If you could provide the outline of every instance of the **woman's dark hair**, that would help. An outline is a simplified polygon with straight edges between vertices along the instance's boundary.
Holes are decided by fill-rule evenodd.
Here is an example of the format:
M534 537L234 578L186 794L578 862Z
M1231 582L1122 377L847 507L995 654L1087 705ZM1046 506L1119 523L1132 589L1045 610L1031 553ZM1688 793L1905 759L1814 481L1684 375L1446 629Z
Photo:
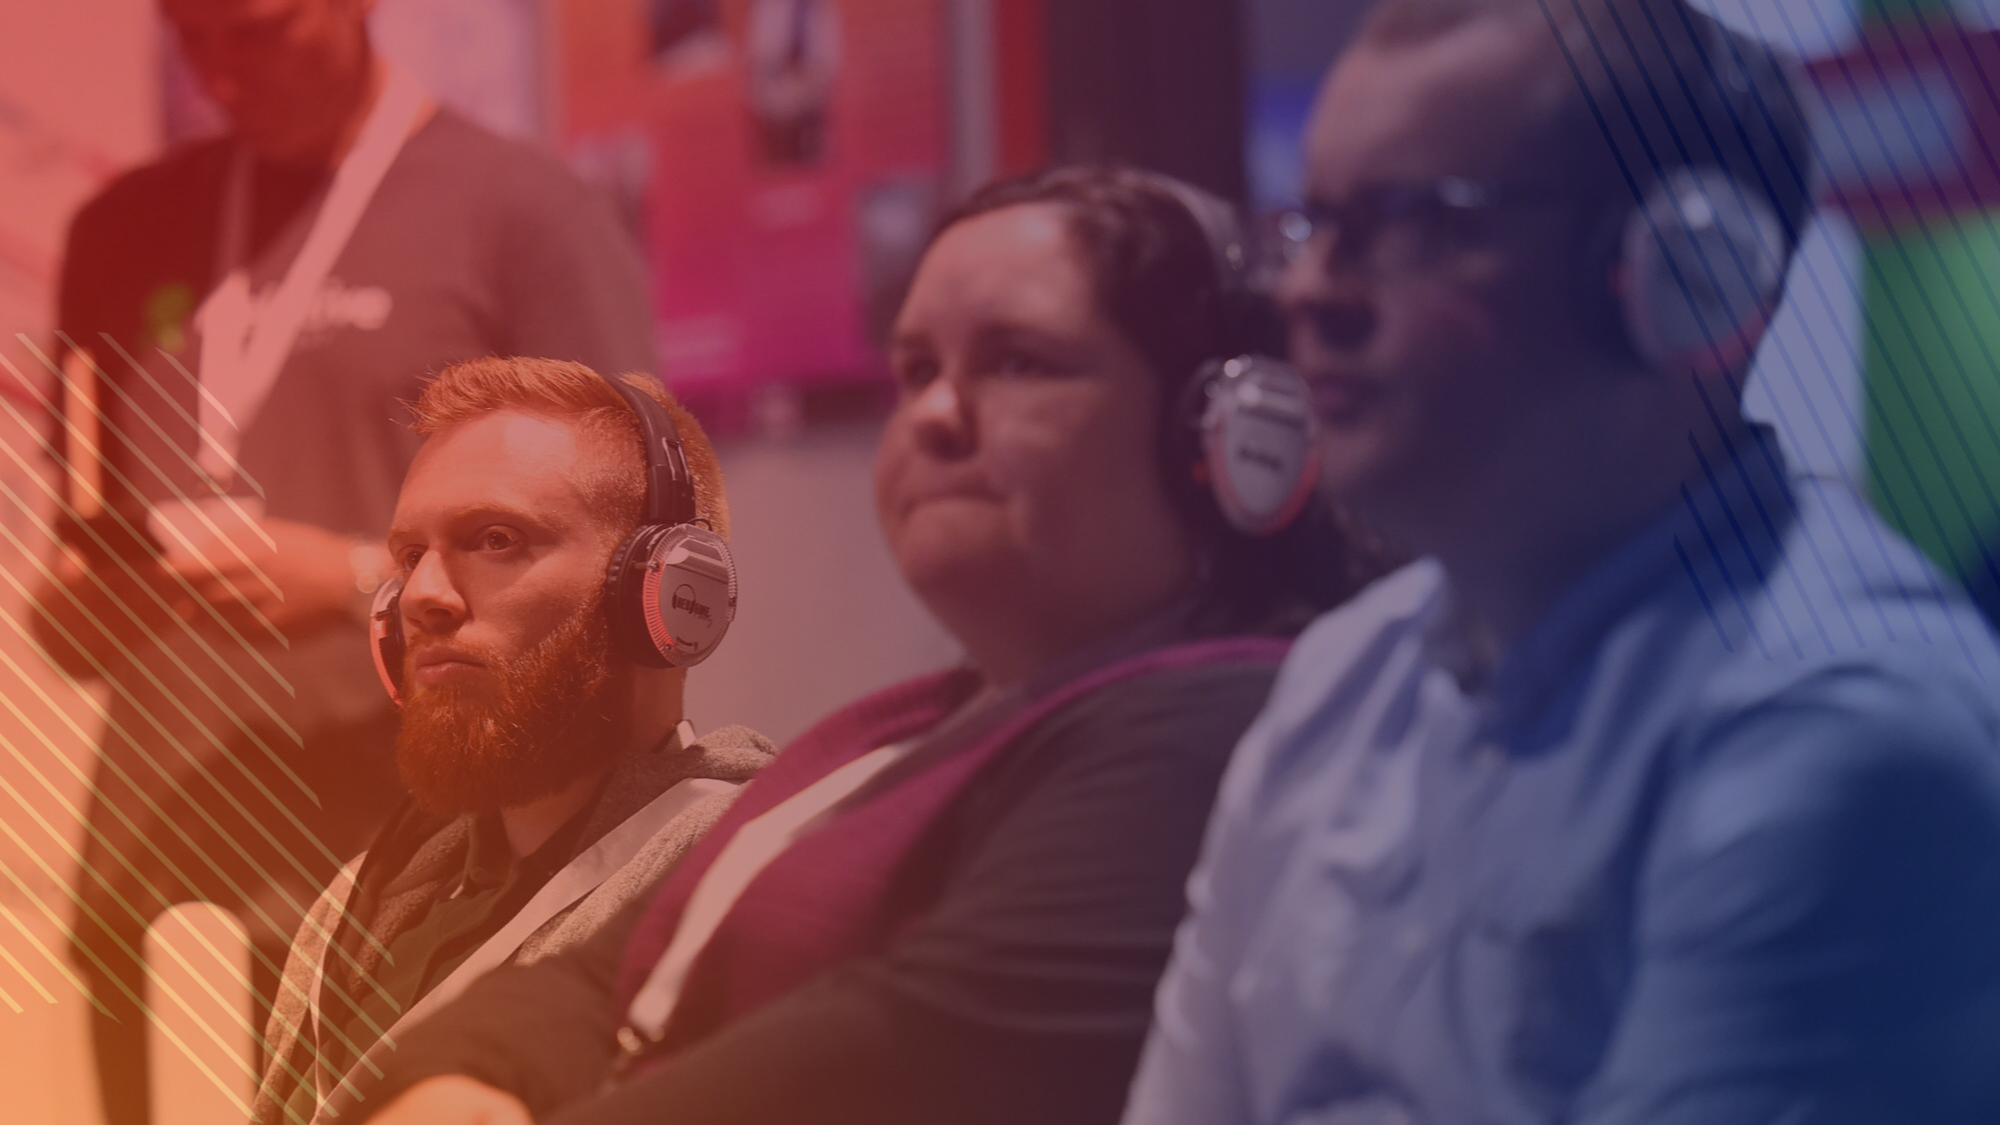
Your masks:
M1158 175L1119 166L1064 166L994 182L974 193L943 217L930 241L964 220L1022 204L1054 204L1066 211L1068 231L1089 270L1100 309L1143 358L1160 382L1163 416L1158 447L1163 480L1207 556L1208 570L1198 628L1218 632L1252 630L1294 631L1319 613L1340 603L1385 569L1375 548L1365 545L1342 514L1316 497L1296 524L1272 538L1252 539L1228 528L1207 491L1192 475L1195 444L1188 438L1190 384L1205 362L1247 353L1283 354L1275 315L1246 315L1224 276L1217 249L1189 207Z

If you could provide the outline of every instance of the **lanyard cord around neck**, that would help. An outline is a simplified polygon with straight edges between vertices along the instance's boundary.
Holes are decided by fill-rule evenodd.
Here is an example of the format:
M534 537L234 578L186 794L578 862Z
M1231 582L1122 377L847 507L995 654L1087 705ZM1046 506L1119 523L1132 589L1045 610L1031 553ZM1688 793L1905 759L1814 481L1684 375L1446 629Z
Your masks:
M252 157L239 145L228 171L218 232L217 260L223 278L196 315L202 341L199 362L200 408L198 464L219 487L226 487L241 467L236 459L242 435L262 406L292 350L317 295L404 144L430 107L430 97L409 74L391 67L385 85L352 147L342 160L302 246L262 309L254 309L249 278L249 232L252 203Z

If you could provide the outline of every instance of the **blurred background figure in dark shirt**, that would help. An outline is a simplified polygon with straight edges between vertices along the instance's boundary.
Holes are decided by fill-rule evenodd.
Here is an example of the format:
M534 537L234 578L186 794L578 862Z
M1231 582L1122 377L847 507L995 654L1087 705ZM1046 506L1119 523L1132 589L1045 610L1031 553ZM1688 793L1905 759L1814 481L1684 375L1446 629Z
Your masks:
M151 919L179 901L224 904L250 931L257 1002L266 1006L289 939L324 882L367 839L401 794L389 758L393 715L372 681L365 640L366 604L381 567L380 539L415 442L402 423L424 377L451 362L496 353L575 359L609 372L655 369L642 263L608 206L553 159L473 125L378 57L367 35L368 0L165 0L162 11L195 75L231 125L226 137L180 147L111 183L73 221L63 265L58 317L72 395L89 386L97 442L67 441L77 464L102 449L102 496L79 495L62 531L66 546L37 596L36 636L66 673L104 684L108 700L77 890L76 960L97 1005L92 1024L104 1111L113 1125L136 1125L149 1115L142 941Z

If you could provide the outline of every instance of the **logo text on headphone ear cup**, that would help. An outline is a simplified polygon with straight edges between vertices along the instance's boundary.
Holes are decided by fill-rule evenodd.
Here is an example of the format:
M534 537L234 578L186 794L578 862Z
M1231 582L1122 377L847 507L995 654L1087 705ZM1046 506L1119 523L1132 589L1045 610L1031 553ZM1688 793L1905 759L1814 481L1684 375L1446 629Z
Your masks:
M1318 428L1307 383L1290 365L1264 357L1244 357L1211 364L1196 379L1207 391L1198 422L1203 458L1218 507L1231 527L1245 535L1266 537L1291 524L1315 488L1318 475Z
M1621 247L1626 279L1622 300L1628 332L1642 359L1656 371L1710 373L1739 367L1755 350L1783 284L1783 265L1787 235L1780 220L1764 198L1713 167L1680 167L1667 174L1628 220Z
M719 644L733 620L737 599L735 568L724 539L700 525L685 524L661 529L637 552L639 613L650 649L669 666L690 667L706 659Z

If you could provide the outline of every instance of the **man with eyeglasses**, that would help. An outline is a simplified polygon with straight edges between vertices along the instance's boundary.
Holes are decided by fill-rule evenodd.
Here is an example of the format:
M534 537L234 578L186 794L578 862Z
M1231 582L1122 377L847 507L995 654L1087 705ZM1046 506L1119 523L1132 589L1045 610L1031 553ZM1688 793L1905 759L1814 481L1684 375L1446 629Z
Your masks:
M1308 134L1307 207L1283 224L1297 251L1280 288L1295 355L1317 393L1326 487L1383 537L1421 557L1304 635L1225 782L1126 1120L1128 1125L1471 1122L1678 1125L1996 1122L2000 1096L2000 651L1966 598L1877 520L1849 485L1791 473L1770 430L1742 417L1741 384L1808 207L1809 143L1784 61L1676 0L1385 0L1328 80Z

